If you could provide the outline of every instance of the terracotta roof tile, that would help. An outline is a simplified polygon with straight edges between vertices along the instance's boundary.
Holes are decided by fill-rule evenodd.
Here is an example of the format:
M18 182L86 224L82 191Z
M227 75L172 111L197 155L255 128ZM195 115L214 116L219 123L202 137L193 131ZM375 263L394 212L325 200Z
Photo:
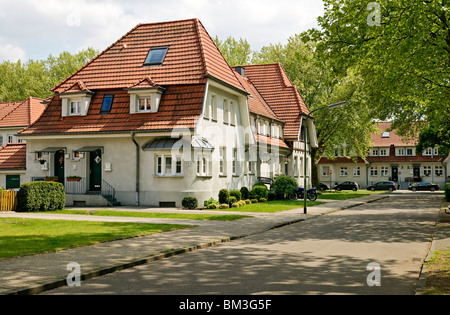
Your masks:
M397 135L395 130L389 131L389 137L383 138L381 134L391 128L391 122L381 122L377 126L381 131L380 135L374 133L371 135L374 142L373 147L389 147L390 145L401 146L415 146L418 139L403 139L401 136Z
M309 110L296 88L290 81L281 65L280 63L275 64L242 66L245 70L245 74L250 80L276 115L278 118L286 123L284 131L285 138L289 140L296 140L298 137L301 119L301 114L308 114Z
M26 169L26 144L15 144L9 143L4 146L0 148L0 170L22 169Z
M22 127L27 126L36 121L44 111L45 107L42 99L30 97L24 101L20 102L6 103L0 103L0 127Z
M274 138L262 135L256 134L255 135L255 140L259 143L263 143L272 146L276 146L284 148L289 148L289 146L281 139Z

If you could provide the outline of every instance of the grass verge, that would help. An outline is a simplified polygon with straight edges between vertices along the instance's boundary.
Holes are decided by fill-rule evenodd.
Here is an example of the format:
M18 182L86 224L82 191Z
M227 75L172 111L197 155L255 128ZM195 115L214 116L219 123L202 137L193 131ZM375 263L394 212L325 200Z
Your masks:
M201 220L231 221L249 217L242 215L221 215L199 214L170 213L145 212L131 211L98 210L97 211L87 210L57 210L59 211L48 212L44 212L51 214L74 214L83 215L104 216L127 217L155 218L182 219Z
M0 259L10 258L25 255L29 255L83 246L92 245L98 243L138 236L160 233L165 231L182 229L194 226L182 225L156 224L95 222L72 221L58 220L29 219L19 218L0 218Z
M436 251L431 260L426 263L427 271L426 281L426 285L424 291L424 295L450 295L450 251Z
M275 200L271 201L248 204L242 207L236 208L231 208L225 210L227 211L253 212L273 213L280 211L290 210L300 208L304 205L302 200ZM325 203L326 202L314 201L308 201L307 206L309 207Z

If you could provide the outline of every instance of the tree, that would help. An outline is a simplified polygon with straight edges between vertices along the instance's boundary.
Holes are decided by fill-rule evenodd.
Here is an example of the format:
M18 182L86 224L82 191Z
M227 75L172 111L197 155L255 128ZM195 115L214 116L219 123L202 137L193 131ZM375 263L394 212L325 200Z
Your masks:
M229 36L225 41L221 41L217 36L213 39L215 43L227 61L230 66L234 66L245 65L249 64L252 55L252 51L249 44L247 40L241 38L237 40Z
M310 30L309 35L320 43L319 50L326 56L335 71L345 72L349 68L355 69L361 77L361 89L376 109L379 120L392 119L394 127L404 136L412 136L425 127L431 130L439 130L448 129L450 117L450 13L448 0L404 0L394 1L382 0L376 1L324 0L325 12L319 19L320 30Z
M51 55L45 60L30 60L25 63L19 60L15 63L7 61L0 64L0 102L17 101L24 100L30 96L41 98L48 98L53 94L51 89L92 59L98 52L92 48L88 48L75 54L64 52L55 57Z

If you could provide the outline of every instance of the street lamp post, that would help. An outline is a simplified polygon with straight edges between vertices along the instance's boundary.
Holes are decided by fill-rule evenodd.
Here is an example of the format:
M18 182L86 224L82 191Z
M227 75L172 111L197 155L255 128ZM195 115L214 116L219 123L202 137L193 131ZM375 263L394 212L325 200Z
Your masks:
M304 141L304 214L307 214L307 179L306 181L307 175L307 165L306 160L307 156L306 152L307 150L308 130L307 132L308 127L307 126L308 120L311 116L312 113L322 109L328 108L329 109L340 107L347 103L345 101L332 104L317 108L312 111L307 115L305 120L306 124L303 126L305 126Z

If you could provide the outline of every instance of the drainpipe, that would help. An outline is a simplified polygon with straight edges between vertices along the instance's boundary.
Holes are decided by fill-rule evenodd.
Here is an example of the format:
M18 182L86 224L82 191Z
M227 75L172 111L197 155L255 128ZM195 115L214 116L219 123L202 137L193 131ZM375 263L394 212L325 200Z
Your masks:
M140 175L140 151L139 144L136 142L135 137L135 132L132 132L131 134L131 138L136 148L136 194L136 206L139 206L139 193L140 187L139 189Z

